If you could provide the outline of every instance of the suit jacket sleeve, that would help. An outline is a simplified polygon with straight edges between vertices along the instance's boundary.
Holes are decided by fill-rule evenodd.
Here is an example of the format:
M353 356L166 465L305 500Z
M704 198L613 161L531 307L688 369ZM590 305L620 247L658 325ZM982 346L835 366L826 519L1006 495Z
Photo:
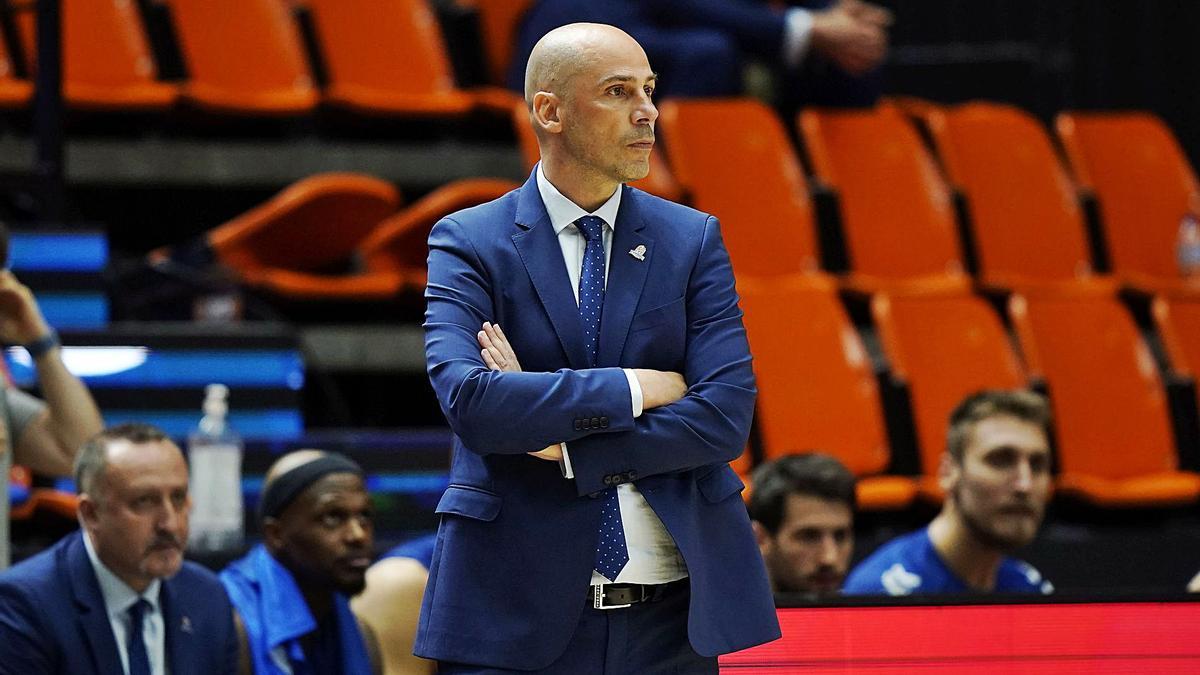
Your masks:
M633 429L631 396L625 375L620 368L564 369L553 372L501 372L489 370L483 362L476 336L484 321L494 320L492 294L499 291L462 225L447 217L436 224L430 233L425 338L427 366L433 388L450 426L468 450L481 454L495 453L514 454L535 451L555 443L575 441L595 431L574 429L573 420L583 417L604 417L609 424L605 432L626 431Z
M754 409L756 391L749 350L734 285L734 277L716 218L709 217L705 223L701 247L690 276L686 294L687 338L684 377L689 386L686 396L673 404L649 410L635 420L632 430L593 435L568 444L579 495L605 489L604 476L626 473L631 481L647 476L731 461L741 454L748 437Z
M47 633L40 624L31 600L12 582L0 583L0 675L34 675L54 672L51 648L45 642L44 637Z

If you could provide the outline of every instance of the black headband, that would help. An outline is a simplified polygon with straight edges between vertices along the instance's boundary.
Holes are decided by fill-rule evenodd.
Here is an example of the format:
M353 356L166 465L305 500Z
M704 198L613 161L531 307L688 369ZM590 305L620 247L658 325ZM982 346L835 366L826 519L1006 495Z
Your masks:
M337 453L328 453L316 459L300 465L276 477L263 491L259 505L259 518L277 517L308 487L324 476L335 473L351 473L362 476L363 472L358 464L344 455Z

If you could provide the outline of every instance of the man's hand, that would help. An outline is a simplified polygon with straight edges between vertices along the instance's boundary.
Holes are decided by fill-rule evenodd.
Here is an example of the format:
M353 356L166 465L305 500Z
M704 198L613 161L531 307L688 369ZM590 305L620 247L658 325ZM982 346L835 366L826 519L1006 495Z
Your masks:
M30 289L18 281L11 271L3 269L0 273L0 341L12 345L21 345L31 343L44 336L50 330L42 315Z
M634 373L642 390L643 400L643 411L667 405L683 398L687 391L687 386L682 375L678 373L646 369L633 369Z
M481 355L486 365L492 370L510 372L521 372L521 367L515 353L499 325L485 322L477 335L477 339L481 347ZM539 451L526 453L543 460L559 462L563 459L561 444L554 444Z
M851 75L861 75L877 67L887 55L887 27L891 24L892 16L888 10L859 0L842 0L829 9L813 13L812 43L813 47Z

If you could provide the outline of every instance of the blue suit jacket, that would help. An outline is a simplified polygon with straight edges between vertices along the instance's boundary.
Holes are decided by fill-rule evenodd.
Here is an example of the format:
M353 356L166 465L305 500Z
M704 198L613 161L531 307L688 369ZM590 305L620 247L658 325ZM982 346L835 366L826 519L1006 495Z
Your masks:
M64 538L56 545L0 574L0 675L36 675L54 673L74 675L111 675L123 673L120 657L99 586L79 531ZM164 618L167 661L172 675L210 675L236 672L237 644L230 603L216 575L193 563L185 562L179 573L162 583L160 599Z
M491 203L456 213L437 223L430 236L426 355L431 382L456 437L450 484L437 508L442 517L414 651L427 658L521 669L543 668L563 653L582 611L593 566L602 492L612 484L633 480L679 546L691 578L689 637L696 652L707 656L742 649L780 636L771 594L740 494L743 484L727 463L743 451L757 394L732 273L715 218L625 186L617 219L600 330L598 367L588 369L580 320L558 241L532 176L523 187ZM633 418L628 383L620 367L642 367L683 373L690 390L683 399ZM475 335L485 320L501 324L526 372L493 372L484 367ZM557 464L525 455L559 441L567 441L576 479L564 479ZM644 261L626 252L645 245Z

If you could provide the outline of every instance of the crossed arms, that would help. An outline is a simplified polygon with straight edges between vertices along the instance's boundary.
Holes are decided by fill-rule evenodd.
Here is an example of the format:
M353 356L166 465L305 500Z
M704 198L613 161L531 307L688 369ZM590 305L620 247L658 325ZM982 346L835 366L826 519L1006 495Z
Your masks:
M753 412L755 392L749 352L734 289L732 272L715 217L705 222L684 298L687 326L684 372L676 374L646 370L634 371L643 390L643 415L634 419L628 382L621 368L563 369L552 372L523 372L492 368L484 359L479 329L494 316L491 274L464 226L452 219L442 219L431 232L427 296L426 351L431 381L451 427L469 450L478 453L518 454L538 451L565 442L569 444L578 493L585 494L605 488L601 477L620 471L634 471L641 477L695 468L736 458L744 446ZM572 426L574 418L606 416L610 425L604 429L579 429ZM685 395L678 395L679 375L688 385Z

